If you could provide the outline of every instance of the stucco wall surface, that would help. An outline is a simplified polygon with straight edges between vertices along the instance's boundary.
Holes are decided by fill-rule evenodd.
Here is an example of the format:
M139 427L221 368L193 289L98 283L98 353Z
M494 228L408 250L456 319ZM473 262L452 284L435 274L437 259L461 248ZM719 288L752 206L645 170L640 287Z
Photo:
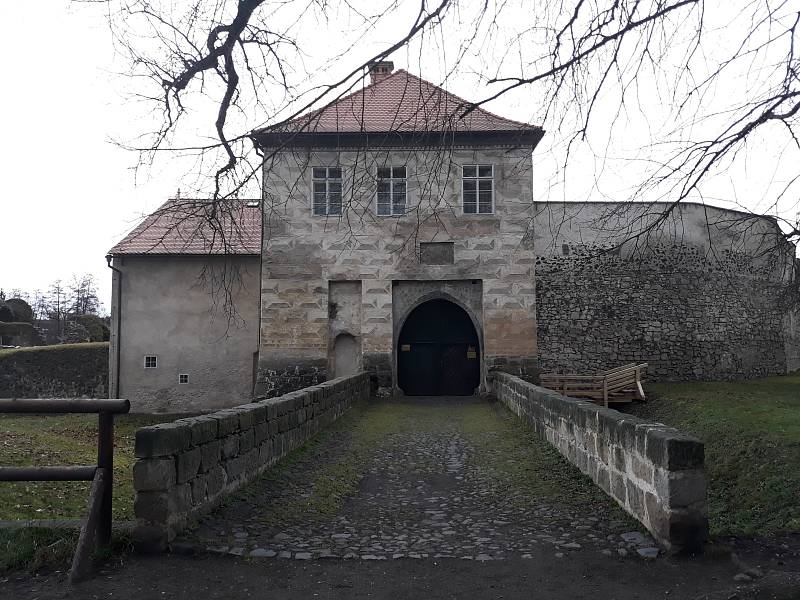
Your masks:
M666 549L675 552L695 551L701 548L708 536L707 502L707 482L704 467L704 445L698 440L673 428L649 422L585 401L573 399L534 385L509 374L497 371L493 373L493 392L508 408L531 425L538 435L550 442L563 456L582 471L631 515L643 524Z
M535 205L536 290L539 363L544 371L589 373L632 362L648 362L648 376L657 379L728 379L785 373L790 365L790 333L783 295L791 278L794 248L782 242L774 220L695 204L679 205L666 220L650 229L667 206L659 204L569 203L545 203Z
M419 281L482 280L483 355L488 365L512 357L536 358L536 344L533 241L528 234L531 215L531 157L529 148L454 149L440 150L332 151L281 152L264 168L265 216L259 392L269 395L286 391L286 378L296 377L295 385L309 383L325 377L329 350L329 281L361 281L360 331L350 333L359 337L362 363L385 386L391 385L391 363L394 337L392 281ZM461 168L465 164L494 164L495 214L475 215L461 213ZM405 216L377 217L375 209L375 173L378 165L406 165L408 176L408 212ZM315 166L341 166L344 170L344 213L341 217L312 215L311 168ZM453 264L422 264L418 253L421 242L453 242Z
M258 350L259 258L254 256L211 257L206 256L127 256L114 258L114 266L121 270L121 306L112 306L112 367L115 359L115 344L120 343L119 396L131 400L131 412L202 412L240 404L251 400L254 375L254 353ZM232 288L236 317L230 322L222 309L223 297L211 295L209 285L226 269L237 269L241 281ZM145 355L157 356L157 369L144 369ZM115 331L117 310L122 310L121 330ZM181 372L189 375L189 384L178 384Z

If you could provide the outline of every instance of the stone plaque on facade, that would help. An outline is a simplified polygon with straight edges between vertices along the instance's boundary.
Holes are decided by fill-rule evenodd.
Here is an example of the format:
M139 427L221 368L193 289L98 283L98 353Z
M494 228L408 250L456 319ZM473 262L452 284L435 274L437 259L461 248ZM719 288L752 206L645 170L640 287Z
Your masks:
M423 264L435 265L454 264L454 246L453 242L422 242L420 245L420 262Z

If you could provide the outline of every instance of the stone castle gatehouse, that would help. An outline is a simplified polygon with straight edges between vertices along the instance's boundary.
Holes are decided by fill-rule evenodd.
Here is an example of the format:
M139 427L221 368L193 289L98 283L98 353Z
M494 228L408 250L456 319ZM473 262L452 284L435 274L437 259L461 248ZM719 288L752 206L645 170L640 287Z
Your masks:
M239 241L224 254L214 243L200 245L207 258L241 266L240 324L217 337L209 335L187 344L192 335L175 325L209 304L208 294L189 284L199 270L197 244L163 244L173 238L169 203L110 251L115 265L114 339L122 358L111 368L121 395L144 409L205 409L245 402L252 394L273 396L363 369L377 385L409 394L467 394L487 387L495 367L533 378L539 369L589 372L633 361L650 363L652 376L663 379L733 378L782 373L800 366L795 315L782 300L795 274L794 248L783 242L774 219L684 203L653 227L663 204L533 203L532 152L543 135L542 128L496 116L385 62L373 66L371 84L332 105L280 127L253 132L253 139L265 157L262 200L229 225ZM126 311L126 306L142 306L137 287L168 297L146 313ZM158 333L170 328L184 340L179 346ZM166 371L143 367L154 355Z

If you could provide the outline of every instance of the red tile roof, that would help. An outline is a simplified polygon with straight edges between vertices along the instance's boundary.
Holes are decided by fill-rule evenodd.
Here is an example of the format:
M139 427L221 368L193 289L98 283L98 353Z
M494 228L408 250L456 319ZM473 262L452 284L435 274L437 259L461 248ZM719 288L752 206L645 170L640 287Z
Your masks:
M478 107L463 116L464 111L470 107L470 103L439 87L401 69L362 89L342 98L328 106L297 118L279 127L261 129L263 133L286 131L318 133L372 132L430 132L445 131L476 132L541 131L540 127L498 116L482 108Z
M221 208L217 226L207 217L207 210L210 205L208 200L173 199L168 201L145 219L109 251L110 255L136 254L141 255L186 254L190 255L211 254L232 254L259 255L261 250L261 218L260 205L248 206L251 201L238 200L233 203L227 203Z

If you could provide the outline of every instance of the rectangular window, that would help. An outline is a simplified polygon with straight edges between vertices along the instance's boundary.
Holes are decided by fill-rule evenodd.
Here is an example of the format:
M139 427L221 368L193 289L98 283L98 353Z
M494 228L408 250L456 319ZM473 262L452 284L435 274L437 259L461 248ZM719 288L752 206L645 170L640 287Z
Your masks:
M157 357L155 356L145 356L144 359L144 368L148 369L149 368L157 368Z
M339 167L313 167L312 172L313 214L319 216L342 215L342 169Z
M179 374L179 384L188 384L189 382L189 375L187 374Z
M397 167L378 167L377 172L377 216L387 216L404 215L406 212L407 198L407 191L406 166L401 166Z
M464 214L493 214L494 207L493 165L463 165L462 170L462 206Z

